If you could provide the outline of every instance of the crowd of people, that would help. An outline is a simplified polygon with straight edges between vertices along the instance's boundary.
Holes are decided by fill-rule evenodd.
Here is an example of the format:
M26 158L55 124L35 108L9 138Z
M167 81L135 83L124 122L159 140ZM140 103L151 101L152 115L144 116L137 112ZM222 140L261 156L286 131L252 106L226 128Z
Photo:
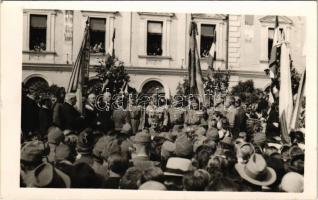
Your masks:
M218 95L212 105L204 106L195 98L190 99L188 105L184 105L175 99L168 103L162 103L155 94L146 106L139 105L135 98L130 98L123 104L117 104L116 109L107 106L109 102L114 101L110 93L105 93L101 99L92 93L88 94L84 104L82 113L78 111L75 105L77 101L75 94L65 93L65 88L60 88L54 95L38 97L36 89L32 86L23 90L22 101L21 167L20 180L21 187L57 188L97 188L120 189L157 190L190 191L259 191L282 192L303 192L304 178L304 133L300 131L290 131L290 143L284 143L281 139L277 103L270 103L266 94L260 93L259 101L247 106L239 97L229 95Z

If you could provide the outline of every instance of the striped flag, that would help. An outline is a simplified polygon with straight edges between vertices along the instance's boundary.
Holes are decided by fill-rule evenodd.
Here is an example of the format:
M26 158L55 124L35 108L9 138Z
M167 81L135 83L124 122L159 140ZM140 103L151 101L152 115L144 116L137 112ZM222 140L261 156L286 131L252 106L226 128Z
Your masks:
M77 99L77 107L82 113L83 106L82 102L82 98L83 94L85 95L89 74L90 49L90 44L89 23L89 17L86 22L86 25L84 33L83 41L76 60L74 64L69 82L67 90L68 93L76 93Z
M291 129L294 130L299 128L299 124L297 124L297 123L301 117L302 108L302 104L304 100L305 93L306 77L306 70L305 70L302 75L300 83L298 87L297 97L293 113L291 121Z
M292 90L291 81L290 60L290 53L289 46L288 48L286 42L283 42L281 46L280 67L280 80L279 101L279 116L282 129L282 139L286 142L288 143L292 115L293 111L293 101Z
M190 90L190 94L196 95L197 94L202 98L203 102L204 104L205 102L205 98L203 82L202 73L200 65L199 53L197 48L197 44L196 35L198 34L197 25L194 21L192 21L190 27L190 39L189 60L189 65L188 69L189 77Z
M208 60L208 77L211 81L213 79L213 75L214 69L213 65L214 63L216 51L216 45L215 41L216 37L216 33L214 30L214 38L209 51Z

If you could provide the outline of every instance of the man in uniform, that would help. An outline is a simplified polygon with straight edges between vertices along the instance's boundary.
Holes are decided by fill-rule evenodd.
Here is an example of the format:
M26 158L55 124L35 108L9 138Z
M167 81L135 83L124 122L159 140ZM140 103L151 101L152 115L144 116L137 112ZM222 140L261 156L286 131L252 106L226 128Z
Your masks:
M190 103L190 107L187 111L185 119L185 124L189 127L190 127L195 131L199 126L199 125L205 121L204 116L206 111L202 110L199 109L199 103L197 99L196 98L192 98Z
M182 126L184 125L185 115L185 110L182 106L182 102L178 101L181 100L177 98L177 96L176 95L173 99L173 101L171 107L167 110L168 114L170 126L173 130L177 128L177 126Z
M142 107L138 105L137 104L136 99L130 96L129 101L129 105L128 109L129 113L130 123L132 128L132 132L134 136L137 132L138 132L141 120L142 114Z
M168 122L167 110L165 106L166 105L160 105L159 98L157 94L153 95L150 103L147 107L146 110L146 114L147 126L150 127L162 130L163 128L167 126ZM154 127L155 126L157 127Z

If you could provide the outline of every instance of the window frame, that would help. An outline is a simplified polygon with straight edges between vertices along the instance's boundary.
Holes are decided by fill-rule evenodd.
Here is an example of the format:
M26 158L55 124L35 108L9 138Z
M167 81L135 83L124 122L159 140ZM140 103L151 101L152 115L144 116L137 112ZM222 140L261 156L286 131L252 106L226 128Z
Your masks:
M94 16L90 17L90 20L93 19L100 19L105 20L105 26L104 35L105 33L104 38L104 52L94 52L90 51L91 54L105 54L107 51L109 47L106 46L107 42L107 18L101 17L97 17ZM88 31L91 31L92 30L90 26L90 30ZM91 21L90 22L91 24Z
M198 44L198 49L200 58L205 58L207 57L202 57L201 54L201 46L202 30L201 32L202 28L202 25L208 25L212 26L210 25L214 26L214 29L215 33L214 38L216 38L215 42L217 45L217 33L216 24L214 23L206 23L202 22L204 23L199 23L198 34L199 37L197 38ZM217 55L217 50L216 52L216 57Z
M82 15L82 21L83 31L85 27L85 23L87 19L87 17L94 18L102 18L106 20L105 29L105 53L91 53L90 55L94 56L95 55L99 55L103 54L104 55L107 53L110 46L110 42L112 39L113 33L115 28L114 26L114 22L116 15L119 12L117 11L112 12L96 11L85 11L83 10L81 11ZM116 41L115 44L116 46Z
M271 28L275 28L275 16L265 16L258 19L260 23L261 28L260 31L260 63L267 63L269 62L268 55L268 40L269 36L268 35L269 31L267 31ZM283 16L279 16L279 29L283 29L285 34L285 39L286 41L290 41L290 37L291 29L293 23L292 20L287 17Z
M164 23L163 21L155 20L147 20L147 33L146 38L147 36L146 41L146 55L149 56L163 56L163 23ZM149 34L148 29L148 27L150 23L157 23L159 24L160 22L161 26L161 51L162 49L161 55L148 55L148 40L150 32Z
M144 41L142 45L139 45L138 56L140 58L150 58L155 57L153 58L171 59L170 54L171 26L172 18L176 15L173 13L166 13L144 12L137 12L140 18L139 30L142 32L139 35L140 41ZM148 21L158 21L162 22L162 54L161 56L157 56L147 55L147 39L148 29L147 27Z
M31 39L32 33L31 35L32 27L32 17L36 17L34 16L40 17L40 16L45 18L45 25L46 23L45 30L45 48L44 50L42 49L39 51L46 51L47 49L47 39L48 23L48 19L47 15L31 14L30 14L29 35L29 50L32 51L37 51L34 49L30 48L31 44Z
M31 15L45 15L47 16L47 20L46 41L46 50L41 51L41 52L46 53L54 53L55 49L55 19L57 12L56 10L33 10L25 9L23 12L24 18L23 16L24 26L23 30L24 32L24 37L23 48L23 52L37 52L34 50L32 50L28 47L30 47L30 37Z
M196 22L198 27L198 36L201 36L201 24L208 24L213 25L215 26L216 36L216 56L215 60L222 62L218 64L216 62L216 66L221 68L224 66L225 68L226 54L226 28L227 30L226 23L227 25L226 15L216 14L191 13L191 18ZM201 48L201 37L197 37L198 45L198 50L202 49ZM200 60L205 60L208 58L200 56ZM186 47L189 48L189 46ZM188 38L190 37L189 35Z

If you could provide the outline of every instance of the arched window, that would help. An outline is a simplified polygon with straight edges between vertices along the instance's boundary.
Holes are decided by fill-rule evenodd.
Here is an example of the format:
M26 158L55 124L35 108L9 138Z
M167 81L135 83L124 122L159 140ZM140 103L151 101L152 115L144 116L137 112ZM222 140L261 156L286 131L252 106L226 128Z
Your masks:
M29 79L25 82L25 84L26 88L30 88L29 87L34 85L38 87L48 87L49 85L47 81L43 78L39 77L33 77Z
M142 88L142 94L152 96L150 95L157 94L157 93L163 96L165 95L165 91L163 86L160 82L152 80L152 81L147 82Z

